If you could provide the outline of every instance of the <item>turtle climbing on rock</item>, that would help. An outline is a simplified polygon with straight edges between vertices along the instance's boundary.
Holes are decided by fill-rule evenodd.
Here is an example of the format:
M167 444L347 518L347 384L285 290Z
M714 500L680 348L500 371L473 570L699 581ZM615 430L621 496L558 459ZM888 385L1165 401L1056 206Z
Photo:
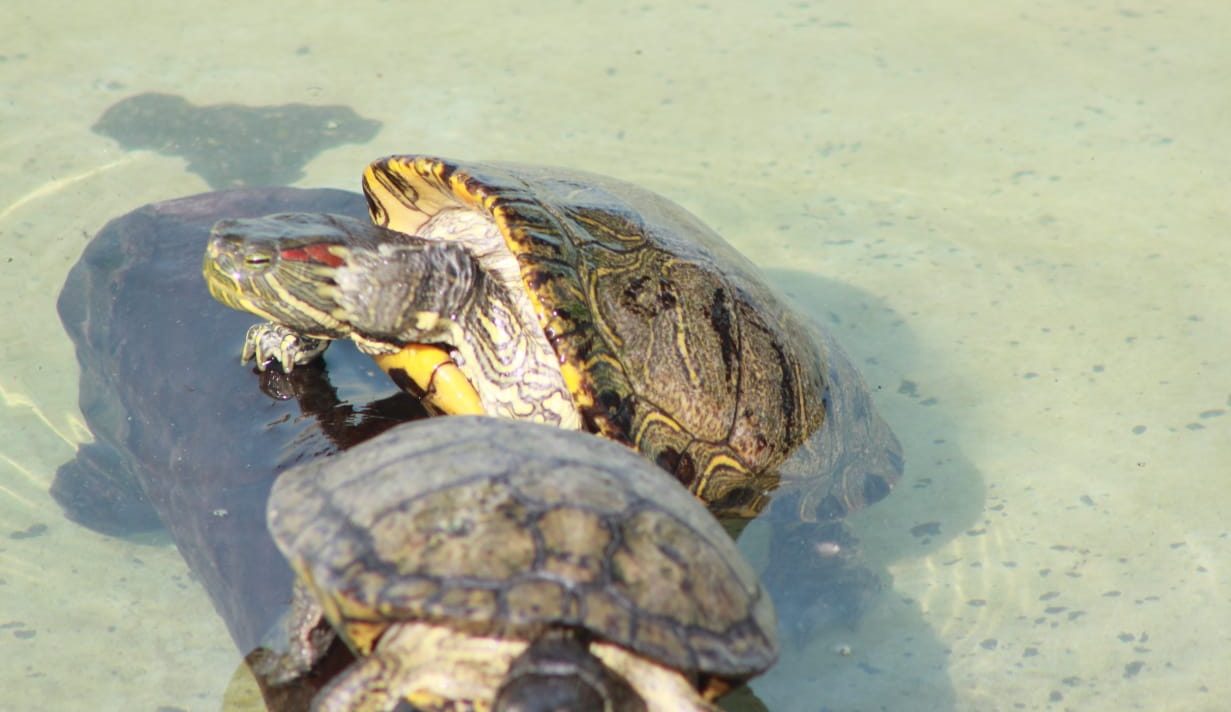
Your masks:
M775 294L751 264L690 213L661 196L610 178L559 169L492 163L463 163L422 156L395 156L371 163L362 180L373 224L330 215L292 213L216 224L203 267L211 292L219 301L269 319L249 332L244 355L290 368L315 356L330 339L351 338L387 371L442 412L498 415L582 429L631 445L672 473L720 515L749 516L759 513L776 487L801 490L796 500L803 520L830 519L885 496L901 473L900 447L869 401L861 379L837 349ZM860 461L833 471L834 444ZM830 422L845 407L847 422Z
M770 564L764 575L788 620L807 632L826 619L855 619L879 578L848 563L854 548L839 522L847 513L885 497L903 472L900 445L871 402L864 382L840 348L774 291L755 267L694 216L662 196L614 179L562 169L495 163L466 163L425 156L394 156L372 162L362 177L372 222L314 213L278 214L256 219L219 221L213 229L204 262L204 276L215 299L269 320L250 329L243 355L287 369L316 356L331 339L351 339L399 383L439 413L495 415L585 430L633 447L676 477L719 516L735 523L760 514L773 497Z

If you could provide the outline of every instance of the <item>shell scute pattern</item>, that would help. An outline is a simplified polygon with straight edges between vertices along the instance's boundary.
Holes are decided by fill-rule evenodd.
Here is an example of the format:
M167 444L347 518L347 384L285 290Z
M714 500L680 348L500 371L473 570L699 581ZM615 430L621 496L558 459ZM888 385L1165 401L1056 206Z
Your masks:
M739 674L773 659L772 603L724 531L683 489L651 467L628 468L630 453L613 443L541 426L527 439L523 422L459 416L428 428L433 421L402 426L383 435L379 454L362 447L301 471L292 481L279 480L270 501L270 529L318 596L332 600L344 621L448 620L466 629L521 636L553 624L586 626L600 636L678 668ZM306 529L296 529L307 517L320 522ZM465 453L483 450L483 463Z

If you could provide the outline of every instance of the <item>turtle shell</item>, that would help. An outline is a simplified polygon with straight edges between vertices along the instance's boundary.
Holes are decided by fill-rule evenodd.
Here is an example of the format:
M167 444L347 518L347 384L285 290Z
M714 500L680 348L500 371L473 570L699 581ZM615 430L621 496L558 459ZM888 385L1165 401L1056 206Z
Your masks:
M396 156L373 162L364 174L364 189L375 224L411 235L442 210L460 208L481 212L495 222L511 252L546 339L556 351L565 378L587 429L634 447L672 473L719 514L750 516L759 512L780 482L782 466L791 457L787 479L798 485L798 513L807 520L831 517L885 496L902 470L898 444L873 410L860 377L840 355L834 364L830 345L774 293L754 266L693 215L664 197L615 179L562 169L494 163L464 163L423 156ZM873 424L837 424L825 429L835 377L842 392L860 401L846 409L855 417L869 417ZM843 468L831 479L820 458L841 459L855 450L876 460ZM860 442L846 444L841 439L862 427Z
M442 623L472 633L528 638L552 625L575 626L676 669L741 679L767 668L776 658L775 616L770 598L721 526L704 507L657 468L626 448L586 434L545 425L478 416L455 416L401 425L338 456L302 465L279 476L269 500L268 523L276 543L323 605L327 617L342 634L370 641L385 626L409 620Z

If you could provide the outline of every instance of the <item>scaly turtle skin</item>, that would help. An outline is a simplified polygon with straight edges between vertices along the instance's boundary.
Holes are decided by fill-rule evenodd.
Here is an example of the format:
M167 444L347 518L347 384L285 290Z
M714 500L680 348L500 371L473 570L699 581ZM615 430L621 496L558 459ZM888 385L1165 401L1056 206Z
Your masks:
M315 461L283 473L275 484L268 504L268 523L274 539L329 622L362 659L319 694L313 709L391 709L402 699L421 709L527 709L516 704L552 700L568 709L653 710L714 710L710 701L735 684L768 668L776 658L775 616L770 600L722 527L702 505L650 463L621 446L564 429L500 418L461 416L401 425L336 457Z
M250 332L244 354L289 368L318 354L326 339L351 338L405 386L444 413L485 413L587 430L633 446L677 477L720 515L751 516L760 511L779 483L802 521L828 521L885 496L902 471L899 444L874 411L859 376L835 347L786 307L749 263L695 217L663 197L614 179L558 169L487 163L460 163L432 157L396 156L371 163L362 181L374 225L334 216L294 214L217 223L203 269L212 294L224 303L271 320Z

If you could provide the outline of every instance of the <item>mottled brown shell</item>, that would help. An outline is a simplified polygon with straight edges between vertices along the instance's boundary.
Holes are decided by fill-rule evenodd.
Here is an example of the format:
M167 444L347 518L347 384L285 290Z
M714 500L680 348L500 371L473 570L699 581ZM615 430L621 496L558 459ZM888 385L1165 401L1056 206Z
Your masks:
M268 522L277 544L323 603L327 615L342 630L368 630L406 619L443 622L471 632L527 637L549 625L576 626L677 669L741 678L768 668L776 658L775 619L771 600L726 533L703 506L656 467L628 449L585 433L503 419L458 415L401 425L347 452L288 471L277 480L269 501Z
M843 358L830 359L831 346L772 291L756 268L697 218L664 197L615 179L561 169L493 163L465 163L425 156L395 156L372 163L363 179L374 223L409 233L441 209L462 207L483 212L495 221L517 261L525 287L588 429L612 439L628 443L672 473L719 514L750 516L762 510L769 492L790 482L800 518L824 518L884 497L902 471L898 444L867 400L863 381ZM827 423L832 398L849 396L860 401L845 410L869 423ZM828 471L817 458L844 460L846 451L873 458Z

